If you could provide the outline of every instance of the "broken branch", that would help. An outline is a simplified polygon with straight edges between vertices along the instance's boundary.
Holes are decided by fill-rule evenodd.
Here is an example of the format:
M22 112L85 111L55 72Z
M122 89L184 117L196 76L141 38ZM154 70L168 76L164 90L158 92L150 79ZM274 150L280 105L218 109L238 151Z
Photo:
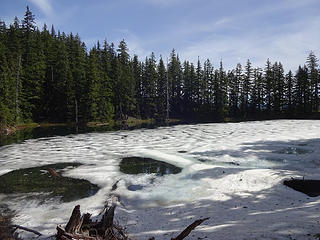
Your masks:
M25 227L18 225L9 225L9 227L14 228L19 229L33 233L39 236L41 236L43 235L39 232L35 230Z
M201 219L197 220L191 224L184 230L175 238L170 239L172 240L182 240L189 235L192 230L193 230L203 222L209 219L210 218L203 218L205 219Z

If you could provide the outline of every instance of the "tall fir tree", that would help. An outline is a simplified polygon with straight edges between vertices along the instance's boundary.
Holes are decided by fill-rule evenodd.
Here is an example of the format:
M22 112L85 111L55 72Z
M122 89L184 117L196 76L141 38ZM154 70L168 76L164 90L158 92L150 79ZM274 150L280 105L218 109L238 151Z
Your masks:
M308 74L308 78L310 83L312 97L311 98L312 111L317 112L319 111L319 86L320 84L318 68L318 60L314 53L314 52L311 51L307 59Z
M116 93L117 97L116 98L117 100L115 108L117 106L120 114L119 117L121 118L125 117L125 118L129 115L133 115L135 110L136 100L134 97L135 93L134 95L135 86L130 59L126 42L123 39L119 44L117 51L118 53L118 59L120 66L118 78L116 84Z
M284 72L282 64L279 62L280 63L275 62L272 68L273 68L273 80L274 84L273 87L274 91L273 103L275 115L281 115L282 113L284 102L284 87L285 83Z
M136 99L135 110L134 116L140 118L141 116L141 110L143 102L143 88L142 90L143 84L143 75L142 77L143 69L143 64L138 60L138 56L136 55L134 55L134 57L132 61L132 68L134 83L134 91L135 93L134 98Z
M291 69L286 76L285 79L285 94L286 98L285 99L285 110L288 116L290 117L294 116L294 111L293 96L294 82L293 75L291 71Z
M294 94L296 109L298 115L305 114L306 114L311 111L310 110L310 99L311 95L310 84L308 80L308 70L306 66L301 67L300 65L295 76L295 80L296 84L295 85Z
M157 118L162 121L166 119L167 101L167 74L164 62L161 56L157 68L157 102L156 100L157 108L157 114L158 114Z
M146 59L145 64L145 68L143 76L143 98L142 102L143 104L141 108L143 118L150 118L154 117L157 111L156 110L156 96L158 75L156 69L156 62L154 53L152 53L150 57Z
M249 110L249 104L251 88L252 80L252 72L253 72L250 60L247 60L247 63L245 67L245 72L242 79L241 89L240 104L241 111L243 118L247 118Z
M169 89L170 105L170 110L173 115L177 117L180 117L182 113L182 96L183 82L182 67L179 58L174 49L173 49L170 55L170 58L168 68Z

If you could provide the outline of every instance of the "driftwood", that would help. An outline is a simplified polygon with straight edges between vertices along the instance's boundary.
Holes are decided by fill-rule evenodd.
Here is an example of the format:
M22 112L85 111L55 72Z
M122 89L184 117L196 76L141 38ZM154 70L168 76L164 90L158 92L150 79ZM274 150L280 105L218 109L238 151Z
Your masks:
M112 206L111 205L108 209L108 205L105 206L101 220L98 222L92 222L91 218L91 214L85 214L81 216L80 210L80 206L78 205L75 207L67 224L65 230L60 226L57 227L57 240L83 239L86 240L130 240L121 227L116 225L113 221L117 198L114 198ZM182 240L186 238L190 233L194 229L209 218L205 218L197 220L191 224L180 233L176 238L172 238L171 240ZM155 240L155 238L153 237L148 240Z
M115 209L117 205L117 198L114 196L112 205L110 207L106 204L103 211L100 215L102 216L100 221L93 221L91 218L91 214L87 213L81 215L80 209L80 205L75 206L68 222L64 228L60 225L57 226L56 240L71 240L75 239L88 240L131 240L126 234L124 230L113 222ZM170 240L182 240L186 238L190 233L194 229L209 218L205 218L197 220L191 224L186 228L176 237ZM43 236L42 234L35 230L18 225L10 225L10 228L14 228L13 232L19 229L26 231L31 232L39 236ZM155 238L153 237L148 240L155 240Z
M203 222L209 219L210 218L203 218L205 219L201 219L197 220L191 224L184 230L175 238L170 239L172 240L182 240L189 235L192 230L193 230Z
M76 228L79 228L80 220L81 216L80 209L80 205L77 205L73 210L72 214L65 228L65 231L68 233L72 233L76 232Z
M13 233L18 229L19 229L29 232L33 233L39 236L41 236L43 235L39 232L35 230L25 227L18 225L9 225L9 227L15 229L11 232Z
M81 216L80 205L75 206L68 222L64 230L62 226L57 226L57 232L56 239L59 240L75 239L94 240L127 240L129 239L124 232L121 227L113 223L114 215L115 207L116 209L117 200L115 197L112 205L108 209L108 205L105 206L103 214L101 220L97 222L93 222L91 219L91 214L87 213Z

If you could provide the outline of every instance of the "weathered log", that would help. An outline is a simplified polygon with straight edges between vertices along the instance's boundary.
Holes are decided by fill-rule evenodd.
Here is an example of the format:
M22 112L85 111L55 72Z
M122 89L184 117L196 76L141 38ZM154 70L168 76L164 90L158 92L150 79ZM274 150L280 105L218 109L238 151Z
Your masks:
M25 227L18 225L9 225L10 228L15 228L14 232L16 229L19 229L33 233L39 236L41 236L43 235L39 232L35 230Z
M65 228L65 231L68 233L74 233L80 222L81 213L80 212L80 205L77 205L73 210L72 214Z
M57 226L57 239L62 240L80 239L87 240L97 240L97 238L83 235L84 234L79 234L73 233L75 234L67 233L61 226Z
M92 223L91 218L92 214L88 213L87 213L83 215L83 221L82 225L84 226L89 224Z
M203 222L209 219L210 218L203 218L205 219L201 219L197 220L191 224L184 230L175 238L171 238L171 240L182 240L189 235L192 230L193 230Z
M114 212L117 205L118 198L114 197L113 202L111 207L105 206L103 216L99 222L92 222L91 218L91 214L87 213L81 216L80 210L80 206L78 205L74 208L71 216L68 223L64 230L61 226L57 226L57 240L70 240L74 239L93 240L130 240L123 231L122 228L113 223L114 217ZM193 230L203 222L210 218L205 218L197 220L191 224L180 233L176 238L172 238L171 240L182 240L188 236L192 230ZM148 240L155 240L155 238L153 237Z
M82 228L84 217L84 215L82 215L79 222L75 228L75 233L81 233L82 232Z
M105 231L108 228L112 227L113 225L114 212L116 207L115 205L113 206L111 206L105 213L103 217L102 227Z
M66 232L59 224L56 229L57 229L57 239L72 239L72 235L68 233L66 233Z
M108 210L106 210L102 220L102 227L103 231L105 231L109 228L113 226L114 212L117 205L118 198L116 197L115 196L112 200L112 205ZM107 207L105 208L107 209Z

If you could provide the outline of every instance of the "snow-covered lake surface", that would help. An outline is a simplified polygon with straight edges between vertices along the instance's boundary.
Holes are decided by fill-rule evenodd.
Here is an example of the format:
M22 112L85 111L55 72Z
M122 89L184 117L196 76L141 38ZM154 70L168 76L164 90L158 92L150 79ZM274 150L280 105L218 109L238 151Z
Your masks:
M14 219L15 223L36 229L47 234L54 234L56 225L66 223L74 206L80 203L82 212L99 213L110 194L113 184L118 181L117 188L112 194L120 195L121 203L116 211L116 219L120 225L127 226L127 230L133 239L147 239L152 236L159 240L173 237L196 219L207 217L211 217L190 234L189 239L263 239L315 239L313 235L320 232L320 197L311 198L304 194L293 190L283 185L283 180L291 178L320 179L320 121L312 120L279 120L273 121L187 125L139 130L81 134L27 140L20 144L7 145L0 148L0 175L16 169L61 162L78 162L85 164L75 169L66 170L64 176L87 179L102 188L97 194L91 197L68 203L63 203L52 200L43 201L23 196L14 196L0 195L0 204L6 204L18 214ZM151 174L128 175L120 172L119 163L123 157L146 157L172 164L184 169L180 173L157 177ZM132 184L144 187L137 191L131 191L126 187Z

